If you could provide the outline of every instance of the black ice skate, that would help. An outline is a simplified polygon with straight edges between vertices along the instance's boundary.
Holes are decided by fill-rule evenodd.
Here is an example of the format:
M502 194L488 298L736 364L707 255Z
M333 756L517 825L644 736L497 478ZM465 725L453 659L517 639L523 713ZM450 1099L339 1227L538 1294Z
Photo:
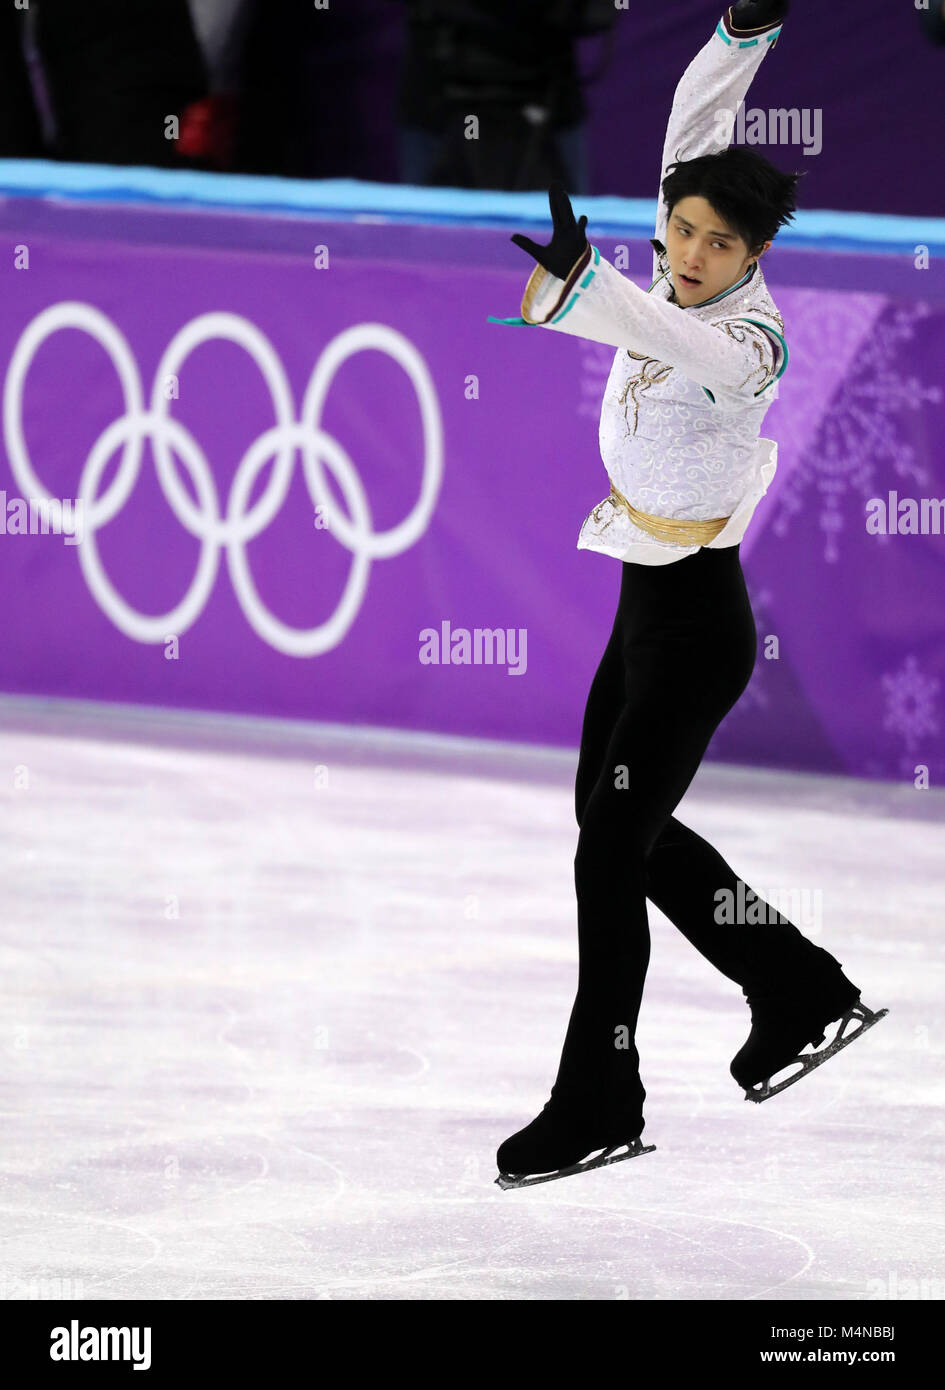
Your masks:
M839 982L829 990L806 998L802 987L787 993L746 995L751 1006L752 1026L747 1042L732 1061L730 1069L732 1076L745 1091L745 1100L761 1102L789 1087L855 1040L888 1013L888 1008L874 1012L859 1002L860 992L841 973ZM816 1048L825 1041L827 1026L838 1020L840 1025L834 1039L820 1051L802 1052L808 1043ZM772 1086L771 1080L777 1073L796 1065L798 1069ZM860 1025L849 1033L845 1032L856 1020Z
M625 1146L610 1146L596 1157L588 1159L581 1163L561 1168L556 1171L532 1176L516 1176L500 1173L495 1182L503 1189L522 1187L550 1181L604 1166L655 1151L656 1145L643 1146L638 1138ZM620 1147L624 1147L626 1151L619 1153L614 1151Z
M553 1088L552 1096L536 1119L501 1145L496 1153L499 1176L494 1180L503 1189L532 1185L587 1171L655 1151L656 1145L643 1146L640 1139L643 1123L640 1117L603 1119L585 1107L568 1105L556 1097Z

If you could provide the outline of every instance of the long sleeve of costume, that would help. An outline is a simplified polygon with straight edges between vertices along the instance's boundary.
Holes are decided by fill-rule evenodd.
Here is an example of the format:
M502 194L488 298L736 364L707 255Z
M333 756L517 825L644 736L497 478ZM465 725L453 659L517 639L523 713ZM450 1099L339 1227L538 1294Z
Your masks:
M782 26L781 20L756 31L740 32L731 25L730 10L726 10L711 38L689 64L678 83L665 134L658 193L655 237L665 245L667 217L661 186L673 163L723 151L731 142L739 106L746 97L753 79L767 53L775 45ZM658 268L658 255L654 255L654 278Z
M742 319L710 325L680 311L679 306L637 287L601 255L597 247L588 246L564 282L538 264L530 275L521 303L522 321L618 348L646 353L677 368L714 394L753 396L777 374L777 347L765 330ZM661 181L674 161L722 151L728 146L738 109L763 58L781 30L780 22L754 33L742 34L731 28L727 11L713 34L686 69L676 91L664 142ZM666 231L665 204L659 196L655 236L662 241Z
M777 350L765 330L739 318L723 325L708 324L680 311L679 306L645 292L618 271L594 246L587 247L571 293L556 316L541 318L548 300L556 294L554 285L543 285L523 299L522 314L526 321L618 348L629 348L675 367L715 395L725 393L752 397L775 377Z

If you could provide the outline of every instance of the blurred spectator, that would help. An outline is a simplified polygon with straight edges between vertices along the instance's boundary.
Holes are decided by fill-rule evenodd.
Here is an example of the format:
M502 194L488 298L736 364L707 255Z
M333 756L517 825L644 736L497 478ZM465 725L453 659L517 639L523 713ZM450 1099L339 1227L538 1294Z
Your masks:
M304 0L88 0L30 0L27 10L16 9L11 0L0 0L0 156L224 170L295 177L353 176L379 143L363 98L373 72L364 62L366 10L362 1L317 8ZM177 138L166 139L167 116L179 117Z
M26 30L28 15L5 2L0 8L0 158L44 158L48 152L42 124L43 92L35 96L26 54Z
M396 0L407 9L407 46L398 94L397 112L400 124L401 180L408 183L515 190L545 190L552 179L561 177L572 193L588 192L584 124L587 112L575 54L576 39L593 34L611 33L616 14L612 0ZM478 117L478 138L467 138L467 116Z
M927 0L927 8L918 10L921 25L930 41L936 44L945 44L945 0Z
M326 8L317 8L312 0L259 0L252 8L245 45L240 104L241 114L236 166L243 173L269 173L293 178L364 177L358 166L365 162L365 146L378 140L363 111L365 83L362 77L371 49L370 15L361 0L331 0Z
M240 89L246 38L258 0L188 0L191 18L209 76L209 91L207 95L189 104L182 114L177 153L218 169L231 169L234 163L240 112Z
M174 167L189 163L174 139L167 138L167 116L180 116L187 106L208 94L208 75L194 30L187 0L97 0L85 6L73 0L32 0L27 9L18 10L8 3L3 5L0 116L0 147L5 157L47 157L71 161Z

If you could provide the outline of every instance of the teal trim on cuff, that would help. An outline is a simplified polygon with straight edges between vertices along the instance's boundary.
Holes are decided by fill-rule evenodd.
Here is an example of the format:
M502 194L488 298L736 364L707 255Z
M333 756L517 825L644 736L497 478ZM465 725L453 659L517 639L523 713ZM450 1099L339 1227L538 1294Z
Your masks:
M779 369L772 379L764 386L754 393L754 397L757 397L778 381L786 369L789 359L788 349L785 339L778 331L762 321L745 316L741 316L739 320L733 321L745 321L751 323L778 338L782 346L783 352L783 360ZM705 386L701 387L713 404L716 403L713 393Z
M720 19L716 33L728 46L732 46L735 41L726 31L723 20ZM739 40L737 44L739 49L749 48L758 45L761 40L757 38L745 40ZM771 43L776 40L781 31L781 25L764 35L764 42Z
M784 337L775 329L763 322L746 316L742 316L743 320L751 323L761 328L776 337L780 341L783 352L783 361L778 371L772 381L778 381L786 369L789 361L789 351ZM765 390L773 383L770 382L760 390ZM755 395L761 394L759 390Z
M580 297L580 293L575 291L562 311L553 319L549 321L552 324L557 324L570 310Z
M571 309L580 297L580 293L589 285L596 274L594 267L600 262L600 253L598 248L592 245L591 249L593 253L593 263L578 287L572 295L565 306L549 323L556 324L560 322Z
M500 324L504 324L520 326L539 326L530 323L522 317L512 318L500 318L492 316L488 316L487 321Z

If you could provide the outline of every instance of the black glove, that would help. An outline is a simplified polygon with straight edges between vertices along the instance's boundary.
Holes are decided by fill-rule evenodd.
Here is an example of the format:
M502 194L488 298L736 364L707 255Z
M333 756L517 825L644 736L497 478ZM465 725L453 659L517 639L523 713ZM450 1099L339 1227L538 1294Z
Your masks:
M575 222L573 210L563 182L555 179L549 187L549 202L553 223L552 241L546 246L539 245L522 234L514 234L510 239L529 254L541 265L559 279L566 280L570 272L588 245L585 233L587 217L582 215L579 223Z
M731 22L736 29L743 31L761 28L784 18L789 10L789 0L738 0L738 3L731 7Z

